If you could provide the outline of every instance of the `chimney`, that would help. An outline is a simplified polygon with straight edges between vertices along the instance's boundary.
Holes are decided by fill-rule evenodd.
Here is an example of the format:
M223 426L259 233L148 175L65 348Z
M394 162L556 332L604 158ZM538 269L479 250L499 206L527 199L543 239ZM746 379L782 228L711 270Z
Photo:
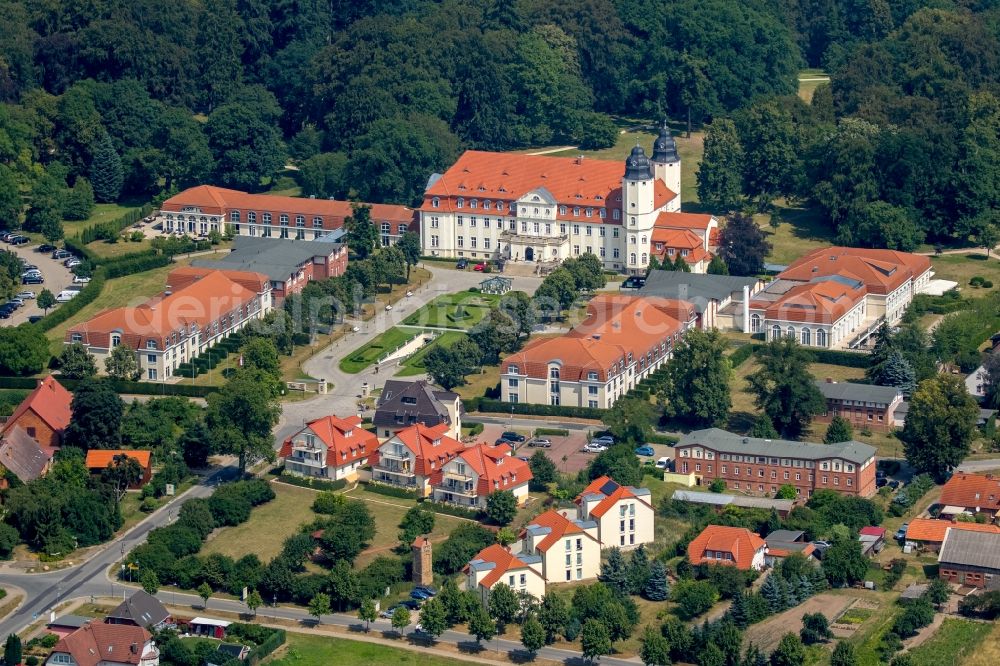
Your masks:
M831 377L826 377L825 379L826 383L831 384L835 383Z

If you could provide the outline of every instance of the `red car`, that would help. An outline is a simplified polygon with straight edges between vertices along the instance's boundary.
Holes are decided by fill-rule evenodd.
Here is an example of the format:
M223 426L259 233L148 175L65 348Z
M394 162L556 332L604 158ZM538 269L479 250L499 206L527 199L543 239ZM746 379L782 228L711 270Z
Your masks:
M478 264L474 266L474 271L483 272L486 266L486 264L484 263L478 263Z

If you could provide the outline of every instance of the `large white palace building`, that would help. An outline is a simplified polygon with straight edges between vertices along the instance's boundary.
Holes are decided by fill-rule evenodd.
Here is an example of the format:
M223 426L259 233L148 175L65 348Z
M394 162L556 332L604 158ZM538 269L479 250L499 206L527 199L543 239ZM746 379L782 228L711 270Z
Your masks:
M593 159L472 151L466 151L450 169L431 177L419 213L422 246L426 255L534 262L557 262L589 252L601 258L606 268L644 274L651 256L692 257L691 270L704 273L717 222L713 216L680 213L681 161L669 129L662 127L651 158L637 145L625 161L624 173L620 162Z

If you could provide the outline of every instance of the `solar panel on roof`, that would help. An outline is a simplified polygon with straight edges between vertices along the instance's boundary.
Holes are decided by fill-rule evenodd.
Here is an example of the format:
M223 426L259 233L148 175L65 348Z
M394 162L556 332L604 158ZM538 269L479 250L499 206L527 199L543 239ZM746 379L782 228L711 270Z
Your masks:
M609 479L606 483L601 486L600 491L602 493L605 495L609 495L619 488L619 484L614 481Z

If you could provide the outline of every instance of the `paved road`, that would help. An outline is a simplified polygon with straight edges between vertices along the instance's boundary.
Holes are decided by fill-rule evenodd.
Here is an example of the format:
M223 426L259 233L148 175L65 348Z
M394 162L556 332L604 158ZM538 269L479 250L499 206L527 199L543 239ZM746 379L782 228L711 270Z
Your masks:
M42 273L45 280L45 284L35 285L22 285L18 287L18 291L33 291L37 296L43 288L49 289L53 295L57 295L72 284L73 274L63 266L62 261L52 259L50 253L41 253L34 251L39 245L32 245L14 246L8 245L5 249L13 252L24 259L30 264L36 265ZM43 315L43 311L37 307L36 300L27 300L24 306L15 311L9 319L0 319L0 326L16 326L26 321L30 315Z
M957 469L957 471L970 472L980 472L1000 469L1000 458L995 458L989 459L974 460L963 462Z

